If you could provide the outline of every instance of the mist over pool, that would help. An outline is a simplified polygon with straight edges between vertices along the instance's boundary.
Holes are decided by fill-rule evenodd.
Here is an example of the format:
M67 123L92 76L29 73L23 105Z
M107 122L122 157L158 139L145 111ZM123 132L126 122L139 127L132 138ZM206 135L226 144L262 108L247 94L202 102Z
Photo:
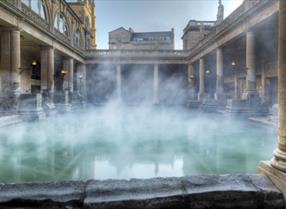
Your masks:
M121 179L178 176L201 174L250 173L256 173L256 167L261 159L270 159L276 144L276 134L273 128L254 124L242 119L236 119L213 113L206 113L194 111L180 107L165 107L143 106L129 107L114 103L103 106L91 109L83 112L56 116L40 122L22 124L15 127L9 127L0 130L0 182L9 182L52 181L73 180L102 179Z

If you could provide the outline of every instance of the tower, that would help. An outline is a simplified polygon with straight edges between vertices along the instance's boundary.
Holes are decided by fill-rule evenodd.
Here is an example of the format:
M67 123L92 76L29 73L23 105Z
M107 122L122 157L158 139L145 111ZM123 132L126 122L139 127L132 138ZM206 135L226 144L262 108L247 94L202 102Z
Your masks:
M83 0L79 1L70 1L68 2L69 4L78 16L82 21L84 23L86 40L86 48L96 48L96 16L95 12L96 12L95 0Z
M224 17L224 7L222 3L222 0L219 0L218 3L219 4L218 8L217 19L216 24L219 24L223 21Z

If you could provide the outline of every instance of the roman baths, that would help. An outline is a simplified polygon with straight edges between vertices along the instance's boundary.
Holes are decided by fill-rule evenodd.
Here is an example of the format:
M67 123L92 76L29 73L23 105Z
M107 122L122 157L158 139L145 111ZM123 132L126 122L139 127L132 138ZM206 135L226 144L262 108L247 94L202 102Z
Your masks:
M108 33L108 49L99 49L98 42L99 27L97 23L96 0L0 0L0 209L30 209L34 208L51 209L93 209L241 209L285 209L286 187L286 0L242 0L239 6L226 17L224 1L218 0L216 10L217 16L215 20L189 20L182 31L182 49L177 49L175 28L170 28L164 31L139 32L132 28L125 28L120 25Z

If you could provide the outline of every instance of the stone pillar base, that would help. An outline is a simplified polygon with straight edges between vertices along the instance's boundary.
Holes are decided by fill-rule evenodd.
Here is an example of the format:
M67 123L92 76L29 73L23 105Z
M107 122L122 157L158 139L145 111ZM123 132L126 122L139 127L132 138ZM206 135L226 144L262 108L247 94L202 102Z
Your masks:
M84 105L84 101L83 96L79 91L76 91L72 93L72 108L75 109L82 109Z
M258 172L264 174L270 178L270 179L277 188L283 193L285 201L286 201L286 173L284 173L277 169L272 166L270 161L261 161L258 167Z
M42 91L43 105L44 112L45 112L47 116L54 116L55 114L55 109L54 98L54 94L53 92L49 92L45 90L46 91Z
M202 103L204 100L204 94L203 93L199 93L198 96L198 101Z
M17 112L20 116L23 121L34 121L41 120L45 118L45 114L42 108L42 98L41 94L21 94L18 99Z
M249 100L259 98L259 95L257 91L255 90L252 91L248 90L250 91L245 91L242 95L242 99L244 100L248 100L251 99Z

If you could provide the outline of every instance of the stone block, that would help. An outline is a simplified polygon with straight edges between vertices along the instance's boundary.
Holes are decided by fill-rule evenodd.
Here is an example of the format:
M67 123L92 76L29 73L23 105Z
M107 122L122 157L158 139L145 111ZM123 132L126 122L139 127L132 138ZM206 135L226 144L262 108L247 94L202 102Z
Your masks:
M42 108L42 98L41 94L21 94L18 98L17 113L18 111L18 113L24 121L29 121L40 120L46 117L45 116L45 115Z
M134 208L138 209L142 208L151 208L149 209L162 208L170 209L179 208L184 208L184 203L183 192L181 183L180 178L156 178L147 180L133 179L129 181L123 180L92 181L87 184L86 193L86 198L84 204L89 208L105 208L103 209L112 208Z
M84 190L84 182L63 182L61 183L36 183L14 184L0 184L0 208L16 208L20 206L20 208L69 208L80 208L83 200Z
M224 175L222 176L204 176L184 177L183 183L186 193L186 200L188 203L188 208L195 209L203 209L208 208L217 209L238 208L242 209L253 208L261 209L276 208L284 208L284 204L282 195L265 176L259 175L254 175L250 176L246 175Z

